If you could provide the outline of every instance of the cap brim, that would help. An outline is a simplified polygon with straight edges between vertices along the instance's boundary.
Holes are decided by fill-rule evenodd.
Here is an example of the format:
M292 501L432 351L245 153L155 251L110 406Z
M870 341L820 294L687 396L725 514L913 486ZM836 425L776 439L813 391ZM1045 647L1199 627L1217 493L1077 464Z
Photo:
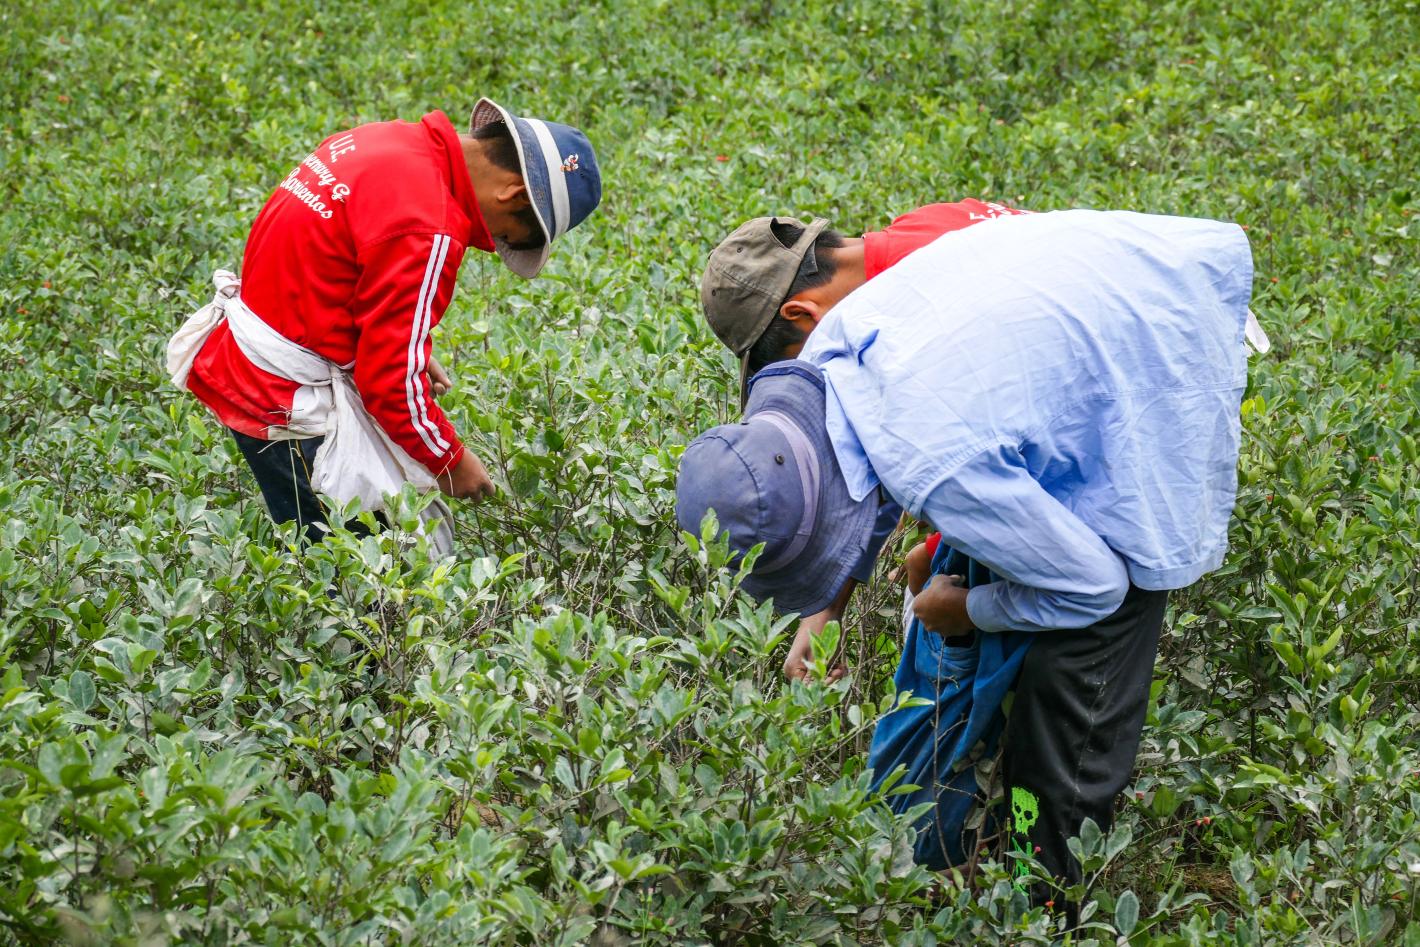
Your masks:
M537 200L533 199L534 185L529 175L529 158L523 143L523 133L519 125L521 120L487 97L480 99L472 111L470 119L470 132L476 132L479 128L501 121L509 127L518 156L520 172L526 186L532 208L544 238L542 246L535 249L519 249L508 246L504 240L494 238L495 250L506 267L518 276L529 279L536 277L550 257L551 233Z
M779 612L819 613L828 607L848 580L871 543L879 506L876 491L860 502L852 499L827 433L822 378L811 364L795 360L768 366L763 372L783 372L757 376L745 417L768 409L786 415L803 431L818 455L820 470L818 503L814 531L805 549L784 567L769 573L752 572L743 582L743 588L757 599L772 598Z
M516 249L508 246L503 241L495 239L495 250L506 267L518 276L528 279L536 277L545 265L550 255L550 246L547 242L537 249Z

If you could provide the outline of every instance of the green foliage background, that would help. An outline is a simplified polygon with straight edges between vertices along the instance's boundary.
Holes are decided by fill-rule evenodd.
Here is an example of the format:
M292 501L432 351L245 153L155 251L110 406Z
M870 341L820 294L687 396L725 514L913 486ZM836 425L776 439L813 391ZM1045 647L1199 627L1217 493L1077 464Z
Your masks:
M678 538L669 514L677 455L697 430L732 416L732 369L698 318L694 285L707 250L742 218L770 211L818 213L857 233L921 203L975 196L1042 210L1085 205L1226 218L1248 225L1257 263L1255 304L1277 347L1253 365L1233 551L1224 569L1173 600L1138 772L1110 838L1081 838L1090 882L1082 941L1172 944L1420 943L1420 616L1417 612L1417 240L1420 7L1400 0L819 2L133 3L55 1L0 10L0 540L0 941L35 943L1044 943L1065 933L1020 900L993 859L969 876L931 876L910 866L909 832L867 793L862 754L895 665L894 587L883 578L846 623L851 680L787 687L777 674L789 625L737 595L716 543ZM209 298L211 270L238 263L246 227L276 182L326 134L354 123L445 109L457 120L479 95L585 127L598 147L607 191L601 212L559 246L545 279L525 285L489 259L470 259L437 346L460 384L445 405L503 486L499 503L461 512L459 560L438 567L393 543L341 534L304 558L281 545L228 438L196 402L164 385L159 348L183 315Z

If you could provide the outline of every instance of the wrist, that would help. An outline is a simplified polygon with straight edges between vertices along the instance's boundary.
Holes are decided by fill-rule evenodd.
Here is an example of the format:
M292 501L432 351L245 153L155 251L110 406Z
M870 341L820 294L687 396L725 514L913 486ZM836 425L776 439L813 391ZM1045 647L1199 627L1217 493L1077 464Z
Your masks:
M442 469L436 473L436 477L443 478L450 477L464 458L468 450L460 443L456 442L442 462Z

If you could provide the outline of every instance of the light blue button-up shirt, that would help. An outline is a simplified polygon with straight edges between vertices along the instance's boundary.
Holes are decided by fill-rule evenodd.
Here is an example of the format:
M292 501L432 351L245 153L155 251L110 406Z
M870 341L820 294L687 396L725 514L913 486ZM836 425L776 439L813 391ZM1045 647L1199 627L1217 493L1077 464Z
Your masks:
M1201 219L1077 210L996 219L944 235L859 288L826 314L800 355L826 374L828 432L854 498L863 498L880 483L912 514L929 521L947 541L1004 578L970 591L966 610L982 631L1063 629L1087 626L1116 610L1131 582L1145 589L1183 588L1222 563L1234 501L1246 359L1243 337L1253 273L1247 238L1236 225Z

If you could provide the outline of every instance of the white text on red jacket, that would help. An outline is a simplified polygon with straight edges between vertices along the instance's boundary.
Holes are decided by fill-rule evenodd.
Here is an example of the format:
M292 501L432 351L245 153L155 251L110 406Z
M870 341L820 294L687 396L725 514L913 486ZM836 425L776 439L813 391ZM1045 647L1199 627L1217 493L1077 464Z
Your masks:
M342 203L350 192L349 186L339 181L331 170L316 154L312 153L304 159L301 165L291 171L279 187L286 190L324 219L330 219L333 215L333 210L326 202L324 195L320 194L317 189L330 188L329 200ZM315 174L314 188L300 179L301 167L309 168Z

